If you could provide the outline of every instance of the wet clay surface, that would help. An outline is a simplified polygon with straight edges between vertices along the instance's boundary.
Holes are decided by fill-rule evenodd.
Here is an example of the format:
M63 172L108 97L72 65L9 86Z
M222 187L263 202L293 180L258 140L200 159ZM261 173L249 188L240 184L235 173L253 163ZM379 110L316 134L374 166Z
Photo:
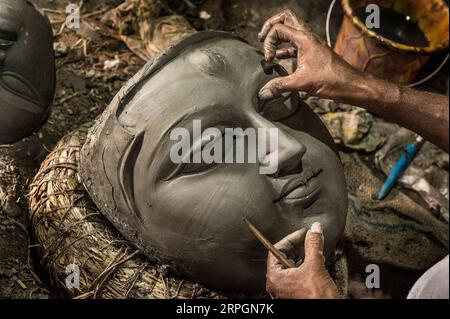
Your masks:
M256 98L260 87L284 71L267 72L261 65L262 55L241 39L224 32L203 31L190 36L147 65L143 72L132 78L133 85L121 91L96 124L81 154L81 176L93 200L107 218L132 242L149 256L170 265L187 277L213 288L237 293L246 292L263 292L265 284L266 251L242 221L242 216L250 218L274 243L300 228L309 227L316 221L320 221L326 235L324 254L329 260L343 233L347 210L346 186L342 168L331 137L317 115L293 93L282 99L274 99L267 105ZM202 120L203 130L209 127L222 128L225 140L229 137L227 131L234 128L266 130L277 128L279 153L277 164L273 171L261 175L259 163L223 165L225 152L213 163L174 164L169 155L175 142L169 140L169 132L176 127L189 130L193 146L202 141L192 130L193 120Z

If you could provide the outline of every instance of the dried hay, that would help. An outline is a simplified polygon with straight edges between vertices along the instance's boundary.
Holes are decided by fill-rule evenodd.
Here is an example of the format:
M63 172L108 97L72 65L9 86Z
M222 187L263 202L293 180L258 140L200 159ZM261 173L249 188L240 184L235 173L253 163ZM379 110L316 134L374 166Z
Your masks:
M126 0L119 6L105 13L102 18L102 24L98 30L104 34L124 42L126 46L142 60L147 61L171 45L178 42L187 36L196 31L183 16L175 15L163 16L159 16L160 11L164 1L154 0Z

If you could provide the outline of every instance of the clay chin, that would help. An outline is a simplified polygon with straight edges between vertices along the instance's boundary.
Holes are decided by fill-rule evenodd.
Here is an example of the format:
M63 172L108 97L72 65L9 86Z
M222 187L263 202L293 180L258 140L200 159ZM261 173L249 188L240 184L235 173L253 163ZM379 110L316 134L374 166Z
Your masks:
M261 53L237 36L222 32L199 32L182 41L148 64L124 87L92 129L82 150L80 170L83 182L97 206L122 234L154 260L171 266L182 275L215 289L250 294L264 292L266 251L242 221L242 216L247 217L274 243L294 231L320 221L323 226L326 240L324 252L327 258L331 256L344 230L347 207L346 185L341 164L331 137L319 118L301 101L296 93L264 102L258 100L258 91L270 80L286 73L279 65L265 65ZM174 163L170 158L170 150L176 142L170 139L170 131L176 127L182 127L193 133L193 120L201 120L203 126L214 128L233 128L278 129L278 169L272 174L262 176L259 172L260 163L222 164L212 163Z
M0 131L0 144L13 143L31 134L43 124L48 116L51 103L53 99L55 87L55 66L53 48L53 39L52 30L48 19L29 2L24 0L0 0Z

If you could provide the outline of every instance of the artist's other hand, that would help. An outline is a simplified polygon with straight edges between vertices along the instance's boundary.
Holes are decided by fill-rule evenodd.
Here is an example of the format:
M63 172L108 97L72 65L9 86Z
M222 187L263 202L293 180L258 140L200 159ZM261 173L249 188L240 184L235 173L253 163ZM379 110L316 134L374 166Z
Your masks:
M309 27L306 23L301 20L290 10L286 10L269 19L263 26L258 38L264 43L264 54L267 61L277 58L281 59L293 57L297 57L297 68L295 72L288 76L274 79L262 88L259 95L260 99L264 100L279 96L283 93L291 91L304 91L316 96L333 99L336 93L339 93L348 81L354 80L360 74L343 60L322 41ZM288 48L279 48L279 44L289 43Z
M305 255L304 261L298 268L284 269L274 255L269 252L267 261L266 288L267 292L274 298L287 299L335 299L339 298L338 291L336 286L326 268L323 253L324 240L320 223L314 223L311 228L307 233L303 230L298 231L288 236L274 246L287 254L293 250L298 248L304 241Z

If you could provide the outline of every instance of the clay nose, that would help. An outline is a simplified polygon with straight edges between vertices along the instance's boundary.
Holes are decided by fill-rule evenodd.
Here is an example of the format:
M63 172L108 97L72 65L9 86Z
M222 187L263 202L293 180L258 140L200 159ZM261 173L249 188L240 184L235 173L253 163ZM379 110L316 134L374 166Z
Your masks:
M279 132L279 147L278 170L275 176L284 176L293 174L298 173L302 171L302 164L301 166L302 159L307 150L305 145L304 145L299 141L288 133L280 129Z
M302 168L301 162L303 157L307 150L306 146L299 141L282 128L265 119L260 119L255 121L254 126L260 128L265 128L268 135L271 133L270 129L277 129L277 146L275 151L271 149L271 145L267 145L266 150L268 152L272 152L271 154L267 154L271 161L277 161L276 171L267 175L275 177L290 175L301 172ZM269 135L266 139L267 143L270 143L271 138Z

